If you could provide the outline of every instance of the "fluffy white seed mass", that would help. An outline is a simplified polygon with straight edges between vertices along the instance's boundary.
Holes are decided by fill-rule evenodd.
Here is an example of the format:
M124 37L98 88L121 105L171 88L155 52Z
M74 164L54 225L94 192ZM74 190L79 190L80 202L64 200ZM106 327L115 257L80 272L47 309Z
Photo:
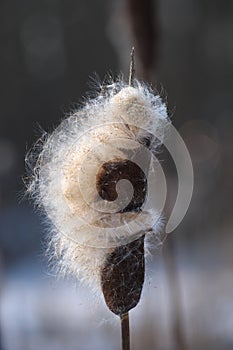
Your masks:
M118 82L105 86L96 98L88 101L82 108L64 120L51 135L48 135L43 143L32 172L31 181L28 187L28 191L39 207L43 209L50 224L49 229L50 252L60 272L65 274L69 273L92 283L99 282L100 272L106 257L115 247L131 241L147 232L156 231L158 220L156 211L148 206L144 211L143 205L140 211L123 211L131 199L134 190L130 181L122 180L116 183L117 198L113 201L109 201L102 198L96 187L96 181L102 165L110 161L129 160L138 164L147 176L152 169L151 160L143 149L149 145L144 145L146 140L150 140L149 153L153 154L162 141L166 127L169 123L166 107L158 95L154 95L150 89L136 80L133 87L122 82Z

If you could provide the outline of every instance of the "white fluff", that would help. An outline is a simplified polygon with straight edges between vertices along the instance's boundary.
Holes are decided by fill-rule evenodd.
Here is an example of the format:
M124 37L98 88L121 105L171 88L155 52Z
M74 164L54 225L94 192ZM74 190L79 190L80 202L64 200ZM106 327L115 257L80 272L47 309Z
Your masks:
M158 222L154 225L156 213L153 208L137 213L117 213L121 207L129 202L131 193L130 186L118 194L118 200L108 203L98 196L95 186L96 175L101 165L108 160L117 159L132 159L132 154L136 153L142 148L141 139L151 134L156 137L150 147L150 152L154 152L162 140L166 127L169 123L166 107L159 96L153 94L149 88L135 80L134 88L122 82L114 83L105 87L105 91L96 98L87 102L85 106L63 121L53 133L46 138L33 171L32 180L28 188L30 194L44 211L51 224L50 235L50 252L57 260L57 265L62 273L68 273L82 278L92 283L99 281L100 271L107 254L111 252L115 246L129 242L149 230L156 231ZM154 170L149 166L148 171Z

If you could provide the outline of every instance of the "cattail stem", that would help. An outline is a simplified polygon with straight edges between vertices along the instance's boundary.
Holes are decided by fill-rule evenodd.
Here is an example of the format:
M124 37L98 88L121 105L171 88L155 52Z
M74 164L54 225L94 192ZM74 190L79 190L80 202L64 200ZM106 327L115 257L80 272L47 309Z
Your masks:
M129 16L128 18L132 33L135 47L140 64L141 70L141 76L145 79L151 81L151 74L152 74L158 59L159 27L157 3L159 1L153 0L126 0L127 11Z
M122 345L122 350L130 350L130 336L129 319L129 314L128 312L125 314L120 316L121 323L121 327Z
M135 69L134 54L134 47L132 47L130 58L130 62L129 77L129 86L132 86L133 85L133 81L135 76Z

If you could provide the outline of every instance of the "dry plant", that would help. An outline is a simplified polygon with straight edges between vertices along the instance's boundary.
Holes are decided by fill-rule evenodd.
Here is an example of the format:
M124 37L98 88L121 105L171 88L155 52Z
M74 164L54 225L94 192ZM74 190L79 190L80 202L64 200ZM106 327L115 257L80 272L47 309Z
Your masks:
M49 225L49 256L59 273L73 275L102 290L107 306L112 312L120 317L122 333L122 350L130 350L129 311L138 304L143 286L145 269L145 257L150 239L158 236L162 218L152 203L150 185L158 164L152 156L157 152L170 121L167 115L166 107L159 96L154 94L152 90L134 78L134 51L132 49L129 82L125 83L122 78L99 85L99 91L96 98L86 101L85 105L65 119L51 135L46 135L38 141L32 151L26 158L26 162L31 172L28 187L28 193L43 210Z

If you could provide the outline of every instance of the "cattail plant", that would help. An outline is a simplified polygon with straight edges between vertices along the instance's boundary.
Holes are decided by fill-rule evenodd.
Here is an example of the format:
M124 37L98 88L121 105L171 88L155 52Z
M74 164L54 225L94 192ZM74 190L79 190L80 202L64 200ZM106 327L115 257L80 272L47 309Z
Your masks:
M36 145L27 157L26 162L31 172L28 192L38 206L43 210L50 225L49 236L49 254L59 273L72 275L102 290L108 308L121 319L122 337L122 349L129 350L129 312L139 302L144 281L145 267L145 256L148 240L157 235L161 221L160 214L152 202L150 190L151 179L157 171L153 157L162 141L166 127L169 123L166 107L159 96L154 94L152 90L134 77L133 51L132 50L130 76L127 83L121 78L101 84L96 98L90 99L78 110L66 117L51 135L45 135Z

